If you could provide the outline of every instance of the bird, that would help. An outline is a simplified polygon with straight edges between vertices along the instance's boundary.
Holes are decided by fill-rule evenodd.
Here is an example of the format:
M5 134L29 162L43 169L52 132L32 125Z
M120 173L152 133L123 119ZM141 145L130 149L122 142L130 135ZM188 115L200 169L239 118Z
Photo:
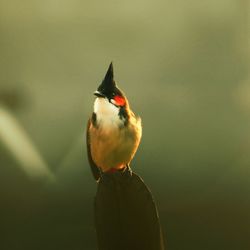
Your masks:
M130 107L128 99L123 91L119 88L114 79L113 63L111 62L104 78L98 88L94 93L95 97L93 112L87 123L87 128L86 139L88 160L95 180L98 181L102 173L107 173L111 172L122 171L129 166L139 146L142 134L141 118L133 113Z
M86 139L87 147L87 154L89 162L94 178L97 182L97 190L94 201L94 208L95 226L97 238L98 250L136 250L140 249L147 250L164 250L164 242L160 223L157 208L153 198L151 192L144 182L141 177L134 173L130 167L130 163L135 155L141 140L142 132L141 118L133 113L130 107L128 99L124 93L115 82L113 66L111 62L103 80L97 89L94 93L96 97L92 114L89 119L87 125Z

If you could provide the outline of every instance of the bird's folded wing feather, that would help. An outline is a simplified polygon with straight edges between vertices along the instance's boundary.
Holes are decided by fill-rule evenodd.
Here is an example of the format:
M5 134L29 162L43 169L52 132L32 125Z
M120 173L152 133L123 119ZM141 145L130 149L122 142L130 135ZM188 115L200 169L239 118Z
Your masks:
M91 119L89 119L87 125L86 137L87 151L88 159L91 169L93 175L96 181L99 181L100 177L100 171L99 169L94 162L92 158L91 151L91 146L90 148L91 142L89 133L89 129L91 124Z

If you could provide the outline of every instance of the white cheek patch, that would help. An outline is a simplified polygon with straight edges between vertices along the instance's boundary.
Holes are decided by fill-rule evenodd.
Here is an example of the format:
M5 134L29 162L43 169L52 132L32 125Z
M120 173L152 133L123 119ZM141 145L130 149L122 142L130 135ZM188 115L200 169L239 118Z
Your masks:
M97 120L97 124L102 126L103 127L119 127L123 122L119 117L119 108L114 105L111 103L105 98L96 98L94 105L94 111L96 114Z
M117 107L112 104L105 98L96 98L94 105L94 112L98 114L114 115L117 114L118 116L119 111L118 107Z

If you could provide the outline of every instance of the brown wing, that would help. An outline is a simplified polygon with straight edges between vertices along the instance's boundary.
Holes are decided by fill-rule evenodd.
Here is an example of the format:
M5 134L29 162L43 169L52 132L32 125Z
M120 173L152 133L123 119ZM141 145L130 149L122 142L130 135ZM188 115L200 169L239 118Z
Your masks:
M91 168L92 173L96 181L99 181L100 177L100 171L99 169L94 162L92 158L91 151L90 143L91 144L89 133L89 130L91 122L91 119L89 119L87 125L86 137L87 151L88 160Z

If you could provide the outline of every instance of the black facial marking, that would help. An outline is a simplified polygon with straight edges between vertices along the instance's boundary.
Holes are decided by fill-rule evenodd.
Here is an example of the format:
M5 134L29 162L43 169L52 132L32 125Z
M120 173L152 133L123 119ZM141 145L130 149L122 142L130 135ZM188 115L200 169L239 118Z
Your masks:
M120 89L117 89L119 88L115 86L114 88L100 88L99 86L98 91L100 91L109 101L110 103L112 99L117 95L121 96L123 97L124 95Z
M92 115L91 120L94 127L98 126L97 125L97 116L95 112L93 112Z
M121 120L122 118L124 121L124 126L127 126L129 118L127 111L125 106L122 107L121 106L118 114Z

